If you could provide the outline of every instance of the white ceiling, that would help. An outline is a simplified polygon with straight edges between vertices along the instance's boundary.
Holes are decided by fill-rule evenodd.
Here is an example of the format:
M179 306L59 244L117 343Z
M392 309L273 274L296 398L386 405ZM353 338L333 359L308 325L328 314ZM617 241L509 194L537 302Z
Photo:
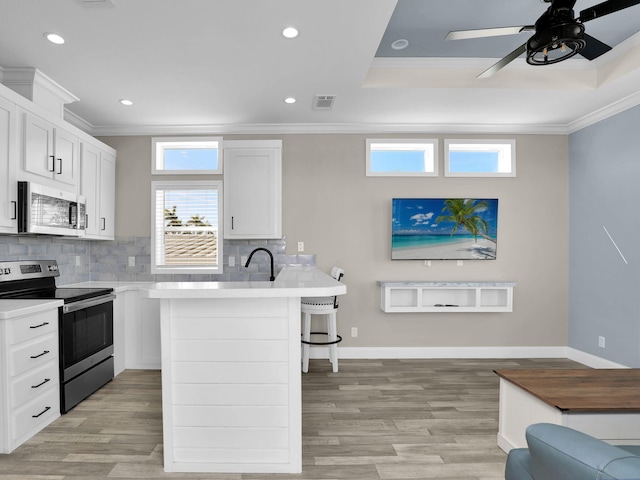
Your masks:
M474 77L527 39L527 34L501 38L444 42L448 30L532 24L548 5L535 0L402 0L395 16L396 0L117 0L97 2L78 0L0 0L0 67L34 67L80 98L66 107L72 121L97 135L179 133L278 132L437 131L565 133L640 102L640 5L585 24L588 33L616 48L593 62L575 58L552 66L533 67L518 59L492 78L479 80ZM408 38L412 49L426 43L410 57L384 58L387 39ZM331 111L313 110L313 96L337 95ZM54 31L67 39L62 47L48 43L42 34ZM299 38L289 40L280 35L283 28L292 24L300 30ZM577 0L576 13L599 0ZM122 97L136 102L131 108L118 104ZM289 95L299 100L291 106L282 101Z

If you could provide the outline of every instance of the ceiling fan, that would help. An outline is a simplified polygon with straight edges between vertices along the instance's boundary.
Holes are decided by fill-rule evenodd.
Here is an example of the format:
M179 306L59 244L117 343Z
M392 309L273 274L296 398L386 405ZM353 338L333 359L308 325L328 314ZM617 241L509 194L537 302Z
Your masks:
M492 28L473 30L452 31L447 35L446 40L456 40L517 34L526 31L535 31L529 40L479 75L478 78L490 77L522 54L526 52L526 62L532 65L546 65L559 62L579 54L591 61L612 49L610 46L585 33L584 23L591 20L640 4L640 0L609 0L583 10L576 19L573 8L577 0L542 0L550 5L537 21L532 25Z

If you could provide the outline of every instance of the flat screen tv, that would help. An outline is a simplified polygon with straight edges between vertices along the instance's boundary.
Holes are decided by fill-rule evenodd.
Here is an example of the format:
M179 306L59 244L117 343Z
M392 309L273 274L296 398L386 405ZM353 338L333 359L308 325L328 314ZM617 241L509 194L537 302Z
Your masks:
M474 198L393 198L392 203L392 236L391 259L399 260L496 260L498 217L498 199Z

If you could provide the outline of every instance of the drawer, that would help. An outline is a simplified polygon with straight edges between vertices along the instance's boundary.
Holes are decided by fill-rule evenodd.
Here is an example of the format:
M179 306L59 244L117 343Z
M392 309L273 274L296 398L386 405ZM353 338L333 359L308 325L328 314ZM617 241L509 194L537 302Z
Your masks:
M57 332L58 314L57 309L52 311L44 312L12 320L8 323L8 336L10 344L15 344L23 342L51 332Z
M23 407L15 410L11 416L11 436L14 441L17 440L23 441L43 428L60 415L59 396L59 389L51 389L33 401ZM27 435L27 438L22 438Z
M35 341L25 343L18 346L13 349L10 354L11 375L16 376L26 372L31 369L49 362L53 359L56 363L58 360L58 336L52 333L45 336L40 337Z
M49 361L48 363L31 370L26 374L13 382L11 390L11 406L15 408L25 404L33 400L45 392L57 386L59 382L59 370L58 362L54 361Z

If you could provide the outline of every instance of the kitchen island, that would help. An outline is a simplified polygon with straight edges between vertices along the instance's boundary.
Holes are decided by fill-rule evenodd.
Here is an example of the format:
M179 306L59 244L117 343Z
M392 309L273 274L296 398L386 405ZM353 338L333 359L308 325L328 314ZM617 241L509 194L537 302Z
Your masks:
M302 467L300 330L300 297L343 295L347 287L314 267L304 266L290 266L283 269L274 282L182 282L153 284L143 289L141 295L161 300L161 325L164 467L166 472L229 472L300 473Z

